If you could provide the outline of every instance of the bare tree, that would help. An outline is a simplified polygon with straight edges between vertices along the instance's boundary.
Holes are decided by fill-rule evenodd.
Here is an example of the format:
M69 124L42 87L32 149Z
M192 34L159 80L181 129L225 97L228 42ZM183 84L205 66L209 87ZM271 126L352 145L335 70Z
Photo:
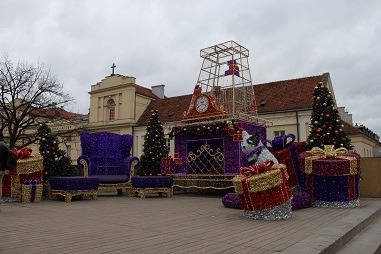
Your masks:
M38 138L37 133L37 129L40 121L48 122L49 121L58 121L64 119L68 121L74 120L73 114L64 116L60 112L64 111L63 108L74 101L72 96L64 91L63 86L51 72L50 68L45 68L43 64L30 64L26 62L19 62L16 67L6 54L0 62L0 86L1 90L0 105L0 117L1 131L7 130L9 137L9 146L13 147L17 145L22 147L35 143Z

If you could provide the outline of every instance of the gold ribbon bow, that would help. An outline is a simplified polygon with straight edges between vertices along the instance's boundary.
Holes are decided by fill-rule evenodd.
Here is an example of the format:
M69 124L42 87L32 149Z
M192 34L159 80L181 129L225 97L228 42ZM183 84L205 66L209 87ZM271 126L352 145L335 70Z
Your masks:
M308 174L312 174L312 162L314 159L327 158L338 158L345 159L350 161L350 165L349 172L352 176L353 175L357 174L357 162L356 158L348 156L347 157L348 151L346 148L339 148L335 150L333 145L324 145L324 150L318 147L314 147L308 152L310 152L312 156L305 159L305 173Z
M348 150L345 148L339 148L335 150L334 149L334 145L324 145L324 150L318 147L313 147L310 152L314 157L325 158L330 158L343 157L347 156Z

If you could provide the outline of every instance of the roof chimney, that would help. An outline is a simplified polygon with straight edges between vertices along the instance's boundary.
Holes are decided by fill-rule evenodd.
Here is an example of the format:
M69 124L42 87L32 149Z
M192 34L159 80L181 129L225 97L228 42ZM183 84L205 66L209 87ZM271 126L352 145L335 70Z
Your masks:
M153 86L150 88L152 89L152 93L159 97L159 98L163 99L164 97L164 91L165 85L163 84L159 85Z

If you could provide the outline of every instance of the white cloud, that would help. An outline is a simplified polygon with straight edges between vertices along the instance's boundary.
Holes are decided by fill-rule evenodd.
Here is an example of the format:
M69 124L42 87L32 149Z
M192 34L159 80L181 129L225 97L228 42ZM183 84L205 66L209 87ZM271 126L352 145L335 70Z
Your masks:
M353 116L354 122L360 122L381 136L381 123L378 111L381 105L379 85L380 81L381 51L380 39L381 29L381 2L374 0L364 2L354 1L305 1L295 0L287 1L211 0L199 1L147 0L143 1L121 0L106 1L44 0L2 0L0 6L0 53L6 52L13 61L41 62L51 66L52 70L76 98L78 102L71 107L74 112L88 113L90 87L110 74L112 62L117 65L116 73L136 77L138 84L148 87L159 84L165 84L166 96L172 96L191 93L196 82L202 62L199 53L200 49L230 40L235 41L250 50L250 66L254 84L330 73L339 106L346 107Z

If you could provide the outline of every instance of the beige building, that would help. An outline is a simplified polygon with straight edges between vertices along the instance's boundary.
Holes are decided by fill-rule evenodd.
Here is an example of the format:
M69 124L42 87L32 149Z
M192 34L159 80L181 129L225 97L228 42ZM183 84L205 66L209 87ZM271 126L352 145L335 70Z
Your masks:
M89 132L110 132L118 134L133 134L133 127L136 126L138 120L151 101L164 97L164 85L155 86L150 89L140 86L136 84L136 78L116 74L108 76L96 84L91 86L90 97L90 107L88 115L82 115L74 114L64 111L60 113L65 114L65 118L69 117L71 121L52 121L47 123L53 132L59 133L60 146L72 160L72 164L77 164L77 158L81 155L80 132L84 131ZM38 144L34 144L27 147L31 147L34 154L38 153ZM136 146L133 150L139 150ZM68 132L65 134L61 133Z
M321 75L254 85L254 92L258 107L258 111L259 117L271 121L272 125L267 127L267 135L268 139L272 139L276 136L292 133L296 136L296 141L306 141L309 134L310 117L312 110L312 93L317 83L321 82L330 89L333 99L336 103L333 86L328 72ZM183 113L188 109L192 96L192 94L175 97L160 99L152 101L137 122L138 126L134 127L134 146L136 155L140 155L141 147L141 140L144 136L145 126L148 121L150 113L152 109L157 109L162 122L166 123L167 131L171 128L173 122L180 121L183 119ZM352 121L352 116L345 111L344 108L339 108L339 113L343 121L344 126L344 130L352 140L352 144L357 152L363 157L373 157L373 148L381 146L379 138L376 134L371 135L367 132L353 126Z
M164 98L164 85L155 86L149 89L136 84L136 78L115 74L107 77L98 83L91 86L90 97L90 109L88 120L83 118L78 120L78 124L84 124L87 132L99 132L104 131L121 134L133 134L133 156L141 157L146 127L152 109L158 109L160 119L165 125L165 133L169 132L173 122L182 121L184 111L188 110L192 95L188 94L169 98ZM309 134L312 93L315 86L320 81L329 88L334 98L333 88L329 73L316 76L254 85L254 91L258 106L259 117L270 121L274 124L267 127L267 137L271 139L279 135L293 133L298 141L305 141ZM363 157L373 157L373 151L375 147L380 147L379 137L375 134L358 127L353 126L351 115L345 112L344 108L339 108L340 117L344 120L344 130L351 139L356 151ZM81 153L80 148L79 133L74 133L69 137L63 138L63 148L67 151L74 164ZM60 125L55 125L51 128L71 128L70 126ZM170 154L173 154L173 141L167 141L171 148ZM189 87L189 93L193 89Z
M152 100L159 99L159 97L152 92L152 90L136 85L136 79L137 78L119 75L111 75L91 87L90 96L90 102L89 123L88 127L89 131L94 132L106 131L121 134L132 134L133 130L132 129L136 124L136 122Z

